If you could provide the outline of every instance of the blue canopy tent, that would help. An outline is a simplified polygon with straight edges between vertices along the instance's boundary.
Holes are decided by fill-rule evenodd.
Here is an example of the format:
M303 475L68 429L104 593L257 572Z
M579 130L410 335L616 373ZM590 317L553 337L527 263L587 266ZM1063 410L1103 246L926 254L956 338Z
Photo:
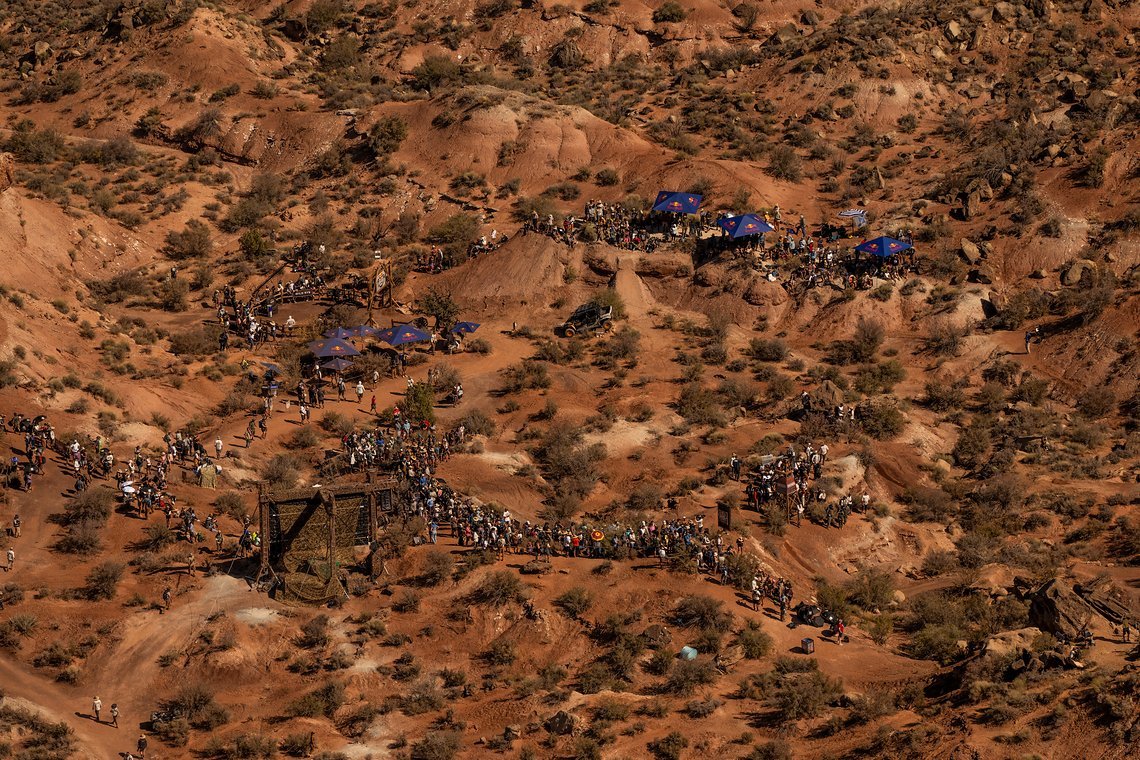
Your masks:
M353 337L365 337L374 336L381 331L377 328L367 325L359 325L347 329L346 331Z
M342 356L354 356L359 355L359 351L345 341L338 339L327 339L329 340L316 341L309 344L309 351L319 358L326 358Z
M703 196L696 194L664 190L659 192L651 210L664 212L688 214L696 213L700 207Z
M348 329L338 327L328 330L323 333L324 337L329 339L344 340L354 336L353 332Z
M480 327L480 323L468 322L457 322L451 329L450 333L455 333L468 334L473 333Z
M426 333L409 324L395 326L379 331L376 335L377 338L394 346L404 345L408 343L424 341L430 340L430 336Z
M770 232L774 230L764 219L754 214L745 214L739 216L727 217L719 221L718 225L727 232L729 237L733 239Z
M337 372L341 372L348 368L353 366L353 362L347 359L341 358L335 358L321 365L322 368L331 370Z
M865 241L857 246L855 250L862 253L866 253L880 257L888 257L912 248L913 246L908 243L892 238L884 236Z

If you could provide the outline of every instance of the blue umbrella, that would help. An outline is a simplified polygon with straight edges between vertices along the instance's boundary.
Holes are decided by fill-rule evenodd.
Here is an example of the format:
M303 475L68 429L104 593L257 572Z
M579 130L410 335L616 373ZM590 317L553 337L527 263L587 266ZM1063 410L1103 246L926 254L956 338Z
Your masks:
M480 323L468 322L459 322L452 327L451 332L456 333L467 334L475 332L480 326Z
M857 246L855 250L864 253L868 253L880 257L888 257L914 247L908 243L892 238L884 236L865 241Z
M719 220L718 225L729 233L729 237L734 239L774 231L773 227L760 217L754 214L745 214L739 216L729 217Z
M392 327L379 331L376 335L377 338L394 346L398 346L408 343L431 340L429 335L411 325L406 324Z
M318 341L309 344L309 351L319 358L324 358L342 356L352 356L359 355L359 351L345 341L338 339L328 339L330 340Z
M347 331L352 337L364 337L373 336L380 332L379 329L368 325L360 325L346 329Z
M337 327L329 330L323 333L323 337L331 339L344 340L354 336L354 333L349 329Z
M340 372L354 365L353 362L347 359L341 358L335 358L321 365L322 368L338 372Z
M693 214L701 207L702 195L664 190L659 192L651 210L664 212Z

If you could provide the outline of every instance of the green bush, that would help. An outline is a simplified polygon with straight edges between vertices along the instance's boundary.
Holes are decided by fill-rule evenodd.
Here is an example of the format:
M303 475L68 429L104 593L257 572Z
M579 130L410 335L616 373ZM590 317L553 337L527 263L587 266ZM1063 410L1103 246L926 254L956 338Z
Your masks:
M674 23L683 21L686 17L687 13L683 7L674 0L667 0L662 5L653 12L652 19L654 23Z
M208 227L197 219L190 219L182 231L170 231L166 237L166 245L163 251L166 256L177 261L189 259L207 257L212 248L212 239Z
M527 599L526 587L515 573L509 570L497 570L486 575L469 595L469 599L473 604L500 607L514 603L521 603Z
M553 600L554 605L572 619L578 619L589 610L593 603L593 594L583 587L577 586L568 590Z
M108 561L96 566L88 573L85 585L82 590L84 597L93 601L108 600L114 598L118 585L121 580L125 567L122 563Z

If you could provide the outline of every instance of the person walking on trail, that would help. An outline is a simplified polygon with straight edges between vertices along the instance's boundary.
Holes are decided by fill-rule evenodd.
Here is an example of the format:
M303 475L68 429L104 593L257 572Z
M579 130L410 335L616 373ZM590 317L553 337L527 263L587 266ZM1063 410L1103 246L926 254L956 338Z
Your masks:
M117 704L112 703L111 708L111 725L116 728L118 727L119 710Z
M762 591L758 576L754 575L751 584L751 593L754 612L759 612L760 606L762 599Z
M214 446L217 458L221 458L224 446L223 442L220 437L215 439Z
M7 552L6 558L7 562L6 561L5 571L8 572L12 571L14 566L15 554L14 549L9 548Z
M377 403L376 396L372 394L370 405L370 413L374 415L377 413Z
M1129 621L1125 619L1122 624L1122 635L1124 643L1130 643L1131 635L1131 629Z
M101 715L102 705L101 701L98 696L95 696L93 700L92 707L96 722L99 723L101 722Z
M356 393L358 401L358 404L361 404L363 397L365 393L365 388L362 380L359 380L356 386Z
M264 440L267 436L267 429L268 425L267 421L267 417L268 416L264 415L258 419L257 425L260 433L260 437Z
M343 378L338 378L337 384L338 400L340 401L344 401L346 397L346 386L345 382Z
M741 472L742 462L734 452L730 460L730 465L733 479L739 481L741 476Z
M195 576L195 558L193 553L190 553L187 557L187 574L191 576Z
M160 612L164 610L169 610L171 606L171 601L172 597L171 590L169 586L164 588L162 595L162 600L163 610L160 610Z
M146 749L148 745L147 739L145 735L140 735L137 741L136 746L136 750L140 758L144 758Z

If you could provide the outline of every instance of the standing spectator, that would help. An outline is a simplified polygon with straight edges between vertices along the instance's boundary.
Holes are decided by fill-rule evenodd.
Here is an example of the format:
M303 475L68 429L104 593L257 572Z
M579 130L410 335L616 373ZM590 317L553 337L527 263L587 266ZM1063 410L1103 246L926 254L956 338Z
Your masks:
M92 707L96 722L99 723L101 722L101 716L102 704L100 698L96 695L93 700Z

